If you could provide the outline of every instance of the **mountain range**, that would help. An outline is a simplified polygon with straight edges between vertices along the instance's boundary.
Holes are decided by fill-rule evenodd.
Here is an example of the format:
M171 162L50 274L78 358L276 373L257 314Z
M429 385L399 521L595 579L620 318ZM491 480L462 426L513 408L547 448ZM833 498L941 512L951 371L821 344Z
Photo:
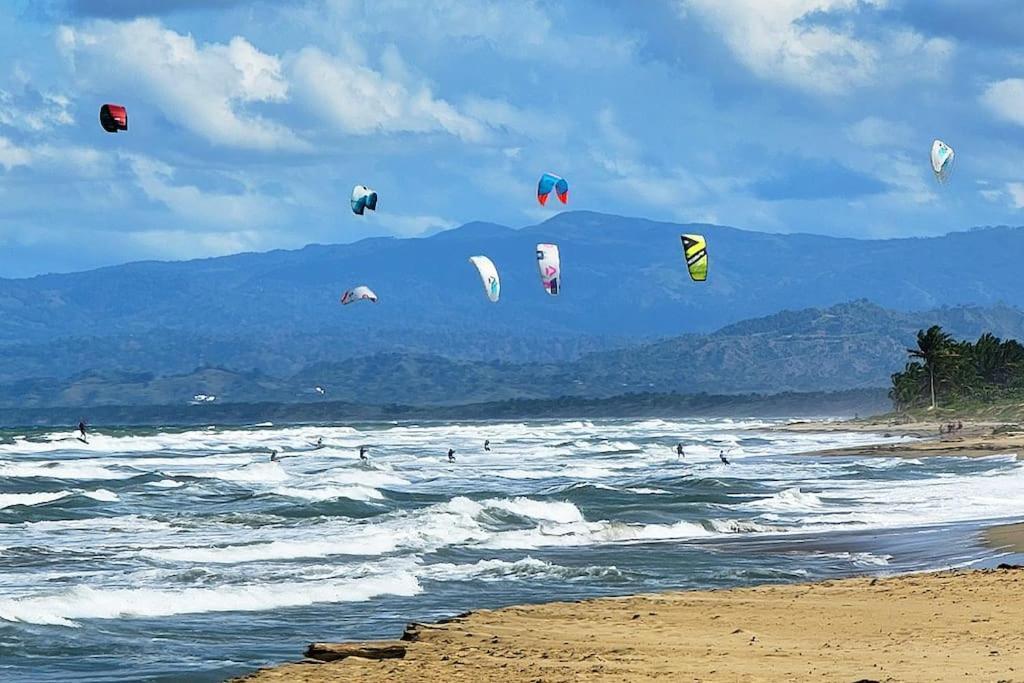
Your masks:
M256 390L295 377L304 383L321 373L351 392L374 394L382 372L395 376L467 377L468 384L423 390L423 395L441 401L500 394L496 387L513 385L531 395L545 393L538 386L598 388L615 383L661 386L676 380L693 389L766 389L781 373L764 365L780 363L797 341L808 351L829 345L823 340L778 337L777 346L756 354L743 349L760 324L775 329L789 317L730 325L788 310L818 309L861 298L898 313L956 306L1011 307L1024 305L1019 273L1024 256L1024 228L996 227L927 238L862 240L802 234L771 234L703 224L674 224L587 212L564 212L540 224L517 229L477 222L420 239L371 238L347 245L327 245L178 262L141 262L83 272L0 281L0 384L53 393L78 386L67 400L88 401L89 372L109 384L119 376L152 375L151 381L196 386L200 373L226 373ZM825 369L823 374L850 387L885 380L877 360L908 343L902 336L886 348L873 348L847 337L848 367ZM540 287L534 253L536 242L559 243L563 267L562 292L551 298ZM679 233L698 232L707 236L710 270L707 283L692 283L683 264ZM490 255L502 274L501 302L490 304L467 257L476 254ZM358 283L374 287L381 302L339 306L339 293ZM740 377L715 374L745 358L754 363ZM814 384L795 368L783 383L796 389Z
M575 359L553 362L460 359L434 354L388 352L313 363L288 376L273 376L257 370L242 371L219 367L203 367L187 373L163 374L117 370L90 370L68 378L45 377L21 380L0 386L0 408L31 408L187 404L196 393L215 395L220 403L322 403L342 401L366 405L444 405L529 399L606 398L629 393L683 394L724 394L834 391L888 386L890 374L902 368L917 331L938 323L959 338L974 338L987 331L1005 338L1024 338L1024 311L1013 307L950 307L920 312L893 311L863 300L828 307L783 312L730 325L710 334L691 334L609 350L586 353ZM323 396L314 391L317 385L326 390Z

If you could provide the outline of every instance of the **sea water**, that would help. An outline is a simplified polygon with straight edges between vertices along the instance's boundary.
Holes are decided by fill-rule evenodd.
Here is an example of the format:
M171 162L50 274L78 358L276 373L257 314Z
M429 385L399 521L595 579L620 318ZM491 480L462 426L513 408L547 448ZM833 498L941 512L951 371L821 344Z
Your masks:
M808 455L820 449L911 440L882 434L787 432L771 421L715 420L599 420L229 427L101 430L83 444L70 432L0 431L0 680L217 680L280 661L298 659L308 641L396 637L407 620L431 620L477 607L675 589L720 587L995 564L1002 555L981 545L980 530L993 521L1024 518L1024 466L1011 453L983 458L843 458ZM357 457L361 444L371 448L368 463ZM685 458L676 457L675 443L684 443ZM447 448L456 449L456 462L447 462Z

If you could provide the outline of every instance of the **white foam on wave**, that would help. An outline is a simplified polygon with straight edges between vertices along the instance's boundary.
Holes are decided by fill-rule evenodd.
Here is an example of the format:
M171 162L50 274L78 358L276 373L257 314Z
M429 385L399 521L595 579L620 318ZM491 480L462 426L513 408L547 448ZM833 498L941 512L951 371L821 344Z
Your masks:
M410 485L410 481L406 478L377 468L360 468L351 470L347 469L341 470L333 470L322 477L322 481L331 483L344 485L348 484L376 488L400 487Z
M16 506L32 506L50 503L76 495L81 495L90 499L103 502L113 502L119 500L119 496L115 493L106 489L99 489L90 491L75 489L77 490L64 490L53 492L35 492L0 494L0 509Z
M638 543L671 540L680 540L710 536L712 533L699 524L683 521L672 524L634 524L622 522L577 522L569 524L543 525L531 529L497 532L480 545L485 548L526 550L548 547L575 547L593 545Z
M834 553L815 553L811 555L814 557L839 560L844 562L848 562L858 567L881 567L888 566L892 556L890 555L879 555L868 552L838 552Z
M392 552L397 548L397 539L383 534L364 533L332 534L325 529L323 534L314 538L206 547L180 547L143 549L138 554L143 557L166 562L206 564L233 564L287 559L325 557L334 555L377 556Z
M40 461L36 462L0 462L0 478L48 478L66 480L118 480L130 478L136 476L139 472L130 472L118 471L105 466L94 464L86 460L75 462Z
M784 531L782 528L763 524L751 520L731 519L713 519L708 521L708 523L714 531L724 534L749 533L774 533Z
M58 491L54 492L43 492L0 494L0 509L16 506L31 506L49 503L65 498L73 494L71 491Z
M193 473L189 475L200 478L218 479L224 481L244 483L271 483L284 481L289 478L288 473L282 468L278 462L262 462L250 464L239 468L224 470L208 470Z
M382 519L365 522L342 520L302 530L285 529L291 538L262 542L216 546L180 546L142 549L139 555L163 562L227 564L326 557L335 555L380 556L400 551L424 552L455 545L485 542L496 533L487 527L496 511L508 512L541 523L558 526L584 523L582 513L572 503L555 501L539 501L523 498L476 501L461 496L417 511L397 513Z
M857 460L852 463L852 465L879 470L884 470L893 469L909 465L922 465L923 461L916 458L899 458L895 457L891 458L877 457Z
M511 499L493 499L482 501L482 507L500 509L536 520L550 521L558 523L570 523L584 521L582 513L574 504L567 502L537 501L522 497Z
M364 601L382 595L412 596L422 590L415 576L407 572L349 580L310 582L265 583L182 589L178 590L149 588L119 589L80 586L55 594L0 600L0 619L12 622L67 626L77 626L76 620L151 617L218 612L262 611L322 603L353 602Z
M98 531L107 532L124 532L136 534L142 533L174 531L175 527L169 523L135 515L126 515L109 517L92 517L81 519L31 521L0 525L0 532L9 530L20 535L26 531L46 533L76 531L88 532L91 537L95 537Z
M418 577L440 581L462 581L466 580L503 581L511 579L537 579L548 578L568 580L579 578L591 578L622 577L623 573L614 566L602 567L598 566L572 567L555 564L528 556L512 562L498 559L486 559L470 564L437 563L424 566L417 571Z
M359 501L383 500L384 495L376 489L368 486L351 485L349 486L333 486L310 488L285 487L274 489L272 493L287 497L296 498L319 502L344 498Z
M92 491L83 491L82 495L97 501L106 502L114 502L119 500L119 496L115 493L106 489L99 489Z
M654 495L669 494L670 492L662 489L639 487L627 488L626 491L631 493L643 495Z
M785 489L765 498L746 503L744 507L775 512L804 511L823 507L825 503L817 494L803 491L799 486Z
M168 489L173 488L178 488L185 485L183 483L170 478L148 483L146 485L151 487Z

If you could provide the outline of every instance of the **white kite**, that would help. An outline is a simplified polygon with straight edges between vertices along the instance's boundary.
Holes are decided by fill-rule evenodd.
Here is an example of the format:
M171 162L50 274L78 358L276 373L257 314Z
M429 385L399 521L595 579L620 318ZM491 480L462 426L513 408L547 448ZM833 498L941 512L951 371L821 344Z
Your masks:
M340 300L341 304L346 305L359 301L370 301L377 303L378 299L377 295L368 287L364 285L360 285L344 292Z
M497 270L493 262L487 256L473 256L469 258L469 262L473 264L477 270L486 293L491 302L498 302L500 294L500 282Z
M557 245L541 243L536 245L536 255L542 286L549 295L558 295L560 290L561 278L559 249Z
M940 183L946 181L951 173L955 154L953 149L941 140L935 139L932 146L930 157L932 169L936 178Z

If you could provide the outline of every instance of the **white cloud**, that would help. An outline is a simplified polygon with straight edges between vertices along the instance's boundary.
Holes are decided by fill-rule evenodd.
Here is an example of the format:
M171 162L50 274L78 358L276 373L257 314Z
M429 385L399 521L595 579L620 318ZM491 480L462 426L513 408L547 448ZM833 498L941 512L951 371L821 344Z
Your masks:
M827 94L835 94L872 83L878 78L891 79L899 72L899 78L933 77L942 71L954 45L946 39L928 39L910 30L882 29L874 40L856 36L850 23L827 25L812 22L815 14L835 12L853 12L888 5L887 0L678 0L681 14L687 18L691 12L721 34L726 44L741 63L758 76L802 89ZM890 63L899 69L886 71L884 67Z
M309 15L314 29L324 29L324 15L331 17L326 29L337 33L339 27L357 25L367 34L412 37L419 43L432 45L447 52L482 46L508 57L575 68L591 68L628 61L635 52L636 40L620 31L598 36L573 31L580 25L571 14L571 10L556 3L533 0L517 0L513 2L495 2L491 0L434 0L430 3L401 0L377 0L365 3L354 3L347 0L327 0L325 11L319 8Z
M1006 188L1013 208L1018 209L1024 208L1024 183L1020 182L1011 182L1006 184Z
M18 146L5 137L0 137L0 166L3 166L5 170L9 171L13 168L20 166L28 166L32 161L32 154L28 149Z
M272 203L261 195L247 191L236 194L205 192L193 185L174 184L174 169L163 162L139 155L123 155L134 174L137 183L147 197L166 206L177 215L206 224L229 225L263 225L274 220L277 213Z
M560 118L517 107L505 101L471 96L463 103L466 114L496 130L502 130L518 134L531 139L549 141L563 139L570 125Z
M697 200L705 194L705 187L691 174L680 168L660 169L636 159L635 152L642 147L617 125L614 114L609 108L598 113L598 123L602 136L600 145L591 149L590 154L599 167L612 177L607 186L610 193L621 195L625 194L636 199L639 203L667 207L679 208Z
M70 101L67 97L57 94L28 92L20 97L6 90L0 90L0 125L36 132L46 130L56 126L73 124L73 118L69 111Z
M979 181L978 184L982 187L978 191L979 195L988 202L1005 204L1014 209L1020 209L1024 208L1024 182L1007 182L1000 187L990 187L988 181Z
M913 137L913 132L910 127L902 123L874 116L869 116L846 128L846 135L851 141L866 147L905 147Z
M1024 79L1018 78L1012 78L990 83L986 88L981 97L981 102L994 114L999 118L1019 125L1024 126Z
M440 217L428 215L408 215L382 214L376 217L379 224L393 234L403 237L421 236L456 227L457 223Z
M295 91L310 107L345 133L363 135L379 132L427 132L442 131L470 142L482 140L487 132L485 126L475 119L462 113L444 99L436 98L426 84L399 81L353 60L351 54L345 58L334 57L316 47L306 47L297 54L290 66ZM392 76L408 76L395 51L387 51L386 67Z
M104 155L93 148L64 144L55 145L43 144L31 148L16 144L7 138L0 136L0 165L9 170L17 166L44 168L51 172L55 171L66 176L95 179L108 176L104 169L110 167L110 159L104 159Z
M252 230L247 230L220 232L202 232L168 229L170 230L144 230L118 234L119 239L127 239L145 250L162 258L185 259L233 254L246 251L254 251L269 246L265 234Z
M937 198L935 190L936 185L927 162L918 156L911 156L903 152L882 153L873 157L872 175L892 189L884 193L884 196L896 198L904 203L909 201L918 204L929 204L935 202Z
M57 34L58 47L68 56L78 75L91 80L108 92L124 92L126 96L149 99L172 121L215 144L254 149L301 149L305 144L285 127L246 110L246 104L284 102L288 95L288 85L281 72L281 63L278 57L261 52L244 38L236 36L227 43L198 44L192 37L164 28L157 20L139 19L131 22L117 23L104 21L92 23L83 28L61 27Z

